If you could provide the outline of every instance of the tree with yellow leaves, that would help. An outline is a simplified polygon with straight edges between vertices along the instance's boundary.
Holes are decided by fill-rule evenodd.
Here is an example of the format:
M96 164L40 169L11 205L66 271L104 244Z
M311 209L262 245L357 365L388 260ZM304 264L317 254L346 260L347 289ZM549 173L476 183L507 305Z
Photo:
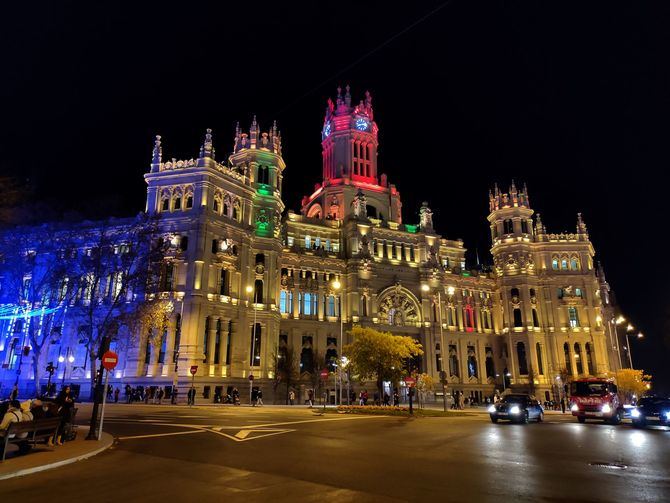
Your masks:
M652 376L645 374L643 370L631 369L626 368L613 372L608 372L608 377L614 378L618 388L618 393L621 400L625 403L631 403L634 398L639 398L651 388L651 382Z
M343 348L344 354L349 358L351 373L363 381L376 378L380 399L383 395L382 383L385 381L398 382L404 374L404 367L408 359L423 354L422 345L412 337L394 335L388 332L383 332L370 328L356 326L349 332L354 342Z

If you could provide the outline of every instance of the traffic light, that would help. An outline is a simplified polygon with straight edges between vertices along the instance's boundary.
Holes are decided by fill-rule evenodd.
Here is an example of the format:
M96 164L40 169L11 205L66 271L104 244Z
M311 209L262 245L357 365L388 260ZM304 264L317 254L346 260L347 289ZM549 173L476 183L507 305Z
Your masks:
M53 362L49 362L47 366L46 367L46 373L47 371L50 375L51 377L55 371L55 367L53 366Z
M30 350L31 350L30 346L24 346L23 351L23 355L25 356L29 356Z

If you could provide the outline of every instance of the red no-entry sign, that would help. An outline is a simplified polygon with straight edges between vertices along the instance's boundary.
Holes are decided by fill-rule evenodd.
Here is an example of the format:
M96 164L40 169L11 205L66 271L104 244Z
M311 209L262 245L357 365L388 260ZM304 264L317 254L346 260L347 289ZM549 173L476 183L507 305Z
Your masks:
M197 365L194 365L190 367L190 372L193 376L194 375L197 373L198 367Z
M329 374L328 370L325 369L321 371L320 375L322 379L327 379Z
M407 386L409 387L413 387L416 383L416 379L412 377L406 377L404 380Z
M248 377L249 381L253 381L254 379L254 375L252 374L251 373Z
M102 365L106 370L110 371L114 369L118 363L118 355L112 351L108 351L103 354L102 359Z

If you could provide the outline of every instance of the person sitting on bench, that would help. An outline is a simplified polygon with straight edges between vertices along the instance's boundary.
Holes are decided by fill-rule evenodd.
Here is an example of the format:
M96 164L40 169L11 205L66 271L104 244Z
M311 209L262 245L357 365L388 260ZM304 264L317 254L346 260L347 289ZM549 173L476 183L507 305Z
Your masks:
M12 423L19 422L23 420L22 418L21 405L18 400L11 400L8 410L2 419L2 421L0 424L0 437L4 437L9 427ZM13 434L10 438L13 438Z

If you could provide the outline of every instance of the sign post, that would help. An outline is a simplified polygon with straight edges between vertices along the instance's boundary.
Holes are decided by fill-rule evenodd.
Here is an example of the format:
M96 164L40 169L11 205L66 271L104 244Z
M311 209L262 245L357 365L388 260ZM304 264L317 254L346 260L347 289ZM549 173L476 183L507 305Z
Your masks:
M98 442L101 438L101 436L103 429L103 425L105 408L106 402L109 373L115 368L118 363L118 355L112 351L108 351L103 354L101 361L102 367L107 370L105 377L103 392L103 400L102 404L101 417L97 436Z
M409 411L410 415L413 415L413 399L412 401L414 388L416 384L416 379L413 377L409 376L404 379L404 380L407 386L408 386L409 404Z
M197 373L198 367L197 365L192 365L190 368L190 372L192 376L192 384L191 389L189 392L190 396L192 393L193 397L193 398L189 400L189 404L191 407L194 403L195 394L194 389L194 381L196 373Z

